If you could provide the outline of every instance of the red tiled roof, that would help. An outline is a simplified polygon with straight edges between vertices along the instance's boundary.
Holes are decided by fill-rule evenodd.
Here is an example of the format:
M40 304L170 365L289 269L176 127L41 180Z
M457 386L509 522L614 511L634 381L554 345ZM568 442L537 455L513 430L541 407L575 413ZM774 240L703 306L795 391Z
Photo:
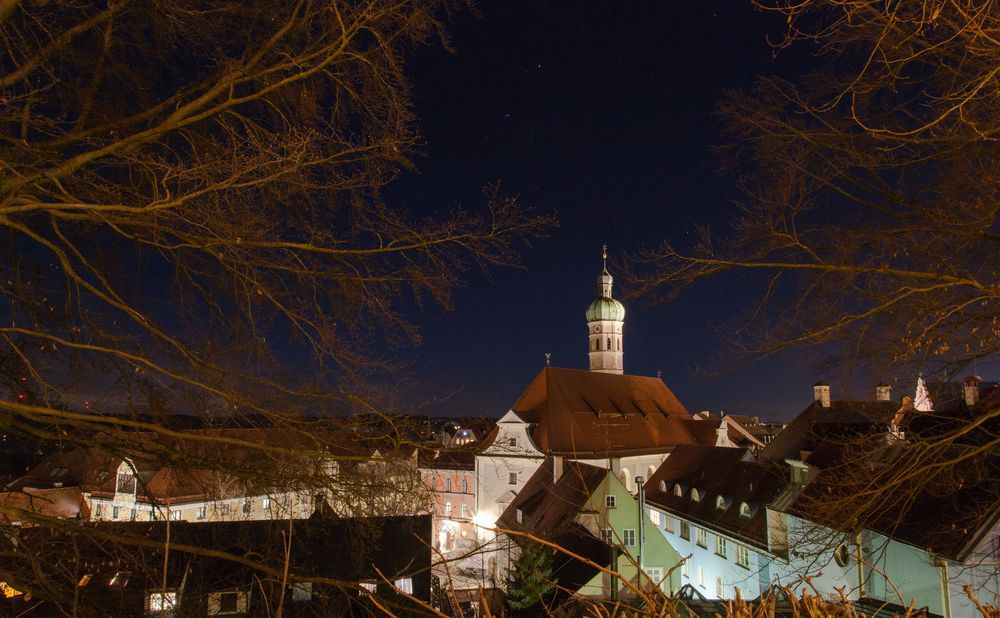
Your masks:
M76 487L49 489L27 489L20 491L0 493L0 506L27 511L44 517L89 519L90 513L82 492ZM5 513L2 517L2 522L9 523L17 522L29 524L32 522Z
M545 367L510 409L535 426L531 435L542 452L572 455L652 451L685 443L700 443L704 438L690 422L691 416L667 386L659 378L610 374L561 368Z

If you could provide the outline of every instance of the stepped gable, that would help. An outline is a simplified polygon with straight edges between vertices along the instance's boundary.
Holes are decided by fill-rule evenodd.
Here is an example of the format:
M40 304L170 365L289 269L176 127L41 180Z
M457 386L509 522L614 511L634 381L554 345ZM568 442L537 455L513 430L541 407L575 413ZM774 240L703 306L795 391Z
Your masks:
M510 409L533 426L532 437L541 452L576 456L654 452L677 444L700 442L690 426L691 416L669 388L659 378L601 373L551 367L545 367Z

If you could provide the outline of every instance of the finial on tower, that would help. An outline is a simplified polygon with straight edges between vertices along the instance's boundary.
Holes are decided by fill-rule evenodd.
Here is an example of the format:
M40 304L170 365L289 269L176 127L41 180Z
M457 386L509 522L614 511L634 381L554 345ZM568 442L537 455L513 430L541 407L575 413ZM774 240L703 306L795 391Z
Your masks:
M547 353L549 352L545 353L546 365L546 366L550 366L551 357L551 353Z
M602 255L603 269L606 273L607 269L607 245L605 244L603 245L602 246Z

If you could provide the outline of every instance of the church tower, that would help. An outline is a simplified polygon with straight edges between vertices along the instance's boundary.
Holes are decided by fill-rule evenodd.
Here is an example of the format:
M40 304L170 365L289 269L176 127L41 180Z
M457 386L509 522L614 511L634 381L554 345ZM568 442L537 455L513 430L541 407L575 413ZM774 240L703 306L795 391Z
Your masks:
M598 278L598 298L590 304L586 312L586 318L588 325L590 371L606 373L623 374L623 358L622 343L625 309L621 303L612 298L612 286L613 278L606 269L607 247L604 245L602 254L603 264L602 272Z

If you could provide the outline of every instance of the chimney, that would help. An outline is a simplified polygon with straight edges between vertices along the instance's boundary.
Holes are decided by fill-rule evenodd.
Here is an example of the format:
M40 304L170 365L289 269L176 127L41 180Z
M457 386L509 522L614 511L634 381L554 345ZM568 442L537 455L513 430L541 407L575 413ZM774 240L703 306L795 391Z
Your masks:
M971 407L975 406L979 400L981 378L973 375L965 378L963 382L963 387L964 399L966 406Z
M562 456L558 455L553 455L553 485L557 483L563 474L564 461Z
M876 387L876 401L891 401L891 393L892 387L884 383L879 383Z
M818 401L823 408L830 408L830 385L824 381L819 381L814 386L814 401Z

